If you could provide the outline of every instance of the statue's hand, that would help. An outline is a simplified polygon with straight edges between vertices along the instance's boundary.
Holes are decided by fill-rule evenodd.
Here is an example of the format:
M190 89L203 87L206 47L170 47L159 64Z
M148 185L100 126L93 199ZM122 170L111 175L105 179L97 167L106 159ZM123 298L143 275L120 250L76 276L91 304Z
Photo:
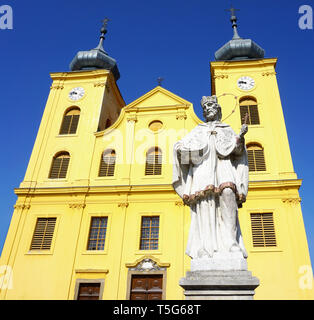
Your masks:
M245 124L243 124L241 128L239 136L241 137L239 138L243 138L244 136L248 131L248 126Z

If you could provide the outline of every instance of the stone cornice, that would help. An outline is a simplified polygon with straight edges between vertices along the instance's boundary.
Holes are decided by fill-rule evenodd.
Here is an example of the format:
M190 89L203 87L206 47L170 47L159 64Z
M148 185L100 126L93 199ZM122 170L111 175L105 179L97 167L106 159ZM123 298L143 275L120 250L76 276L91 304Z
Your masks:
M98 269L88 268L86 269L75 269L75 273L105 273L105 274L109 273L109 270L107 269Z
M135 107L127 109L127 106L125 110L126 113L134 112L138 113L141 112L156 111L156 109L159 111L175 110L182 109L184 110L189 108L192 105L182 104L176 104L172 105L167 105L157 106L159 105L153 106L147 106Z
M94 83L95 79L95 78L104 77L105 77L111 74L111 72L107 70L102 69L100 70L77 71L67 72L54 72L50 73L51 78L54 80L63 80L78 79L82 79L84 78L89 80Z
M172 184L146 184L144 185L118 185L96 186L61 187L49 188L18 188L14 189L15 193L18 195L57 194L77 194L100 193L118 193L122 192L126 193L139 192L172 192L175 194ZM302 183L302 179L290 179L288 180L282 180L250 181L249 186L249 190L264 189L299 189Z
M287 188L295 188L299 189L302 184L302 180L300 179L289 179L285 180L284 179L280 180L268 180L262 181L264 180L256 181L250 181L249 184L249 190L260 189L268 189Z
M222 68L225 70L229 68L233 69L237 67L239 68L248 67L257 67L276 66L277 60L277 58L265 58L261 59L242 60L222 61L214 61L210 63L211 69L217 69Z

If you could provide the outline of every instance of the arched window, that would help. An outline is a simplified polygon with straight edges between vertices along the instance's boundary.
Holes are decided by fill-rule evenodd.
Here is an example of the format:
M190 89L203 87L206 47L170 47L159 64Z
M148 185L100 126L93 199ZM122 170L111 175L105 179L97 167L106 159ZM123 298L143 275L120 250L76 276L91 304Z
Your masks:
M248 114L247 123L249 125L255 125L260 124L257 101L255 98L251 97L245 97L240 99L240 110L241 120L241 124L244 124L244 120L246 116L246 114Z
M99 171L99 177L114 176L115 166L116 158L116 154L115 150L111 149L109 149L104 151L101 157L101 159Z
M51 179L55 179L66 178L68 167L70 159L70 156L68 152L61 152L54 156L51 167L49 175L50 180Z
M152 147L147 153L146 158L145 175L161 175L162 173L162 154L161 150L157 147Z
M79 120L80 116L80 109L77 107L73 107L65 113L60 130L59 134L61 135L70 134L74 134L76 133Z
M248 145L247 146L248 155L249 171L255 172L253 171L266 171L266 167L264 154L264 150L261 145L255 144L250 144Z

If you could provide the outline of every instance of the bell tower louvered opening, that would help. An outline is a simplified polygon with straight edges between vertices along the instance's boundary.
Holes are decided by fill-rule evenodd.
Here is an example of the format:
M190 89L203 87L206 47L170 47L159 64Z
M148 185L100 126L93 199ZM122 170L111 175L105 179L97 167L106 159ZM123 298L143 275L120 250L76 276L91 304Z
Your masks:
M254 97L245 97L241 99L240 100L240 108L241 124L244 124L244 119L246 118L246 114L248 115L247 122L248 125L256 125L260 124L260 120L257 101Z
M63 119L59 134L62 135L71 134L75 134L77 130L79 120L80 116L80 109L77 107L72 107L71 109L66 112L63 118Z

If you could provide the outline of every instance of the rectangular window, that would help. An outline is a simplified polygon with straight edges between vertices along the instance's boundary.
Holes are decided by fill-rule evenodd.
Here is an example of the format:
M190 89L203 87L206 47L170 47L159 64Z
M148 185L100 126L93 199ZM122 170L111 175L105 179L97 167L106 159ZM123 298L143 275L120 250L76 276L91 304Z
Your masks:
M142 217L141 231L140 246L140 250L156 250L158 249L159 227L159 216L153 216L151 217Z
M251 222L253 247L277 247L275 230L273 217L273 213L251 213Z
M77 300L99 300L100 296L100 290L101 284L99 283L80 283L79 286L77 298Z
M104 250L105 245L105 241L107 229L108 217L93 217L91 220L90 230L89 234L87 250Z
M38 218L33 236L31 245L30 250L50 250L54 232L56 222L56 218Z

